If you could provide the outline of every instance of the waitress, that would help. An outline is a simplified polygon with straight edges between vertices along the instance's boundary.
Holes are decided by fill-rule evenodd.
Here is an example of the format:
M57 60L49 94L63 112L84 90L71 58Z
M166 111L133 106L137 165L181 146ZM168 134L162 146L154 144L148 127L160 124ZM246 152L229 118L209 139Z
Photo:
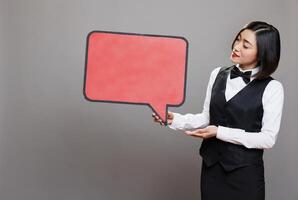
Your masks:
M201 200L265 200L265 185L263 155L264 149L272 148L276 141L280 126L284 97L284 93L282 84L270 76L277 69L280 56L280 40L279 31L273 26L265 22L255 21L244 26L236 36L232 44L232 50L230 58L234 65L227 67L218 67L212 71L209 81L202 113L182 115L178 113L168 112L168 126L175 130L183 130L187 135L203 139L199 152L202 157L201 180ZM153 112L154 121L164 125L159 117Z

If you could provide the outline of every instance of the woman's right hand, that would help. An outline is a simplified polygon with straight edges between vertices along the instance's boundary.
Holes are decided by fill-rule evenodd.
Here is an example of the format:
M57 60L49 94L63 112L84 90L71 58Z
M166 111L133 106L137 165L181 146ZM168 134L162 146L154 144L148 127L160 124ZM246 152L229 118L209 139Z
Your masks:
M162 120L159 116L154 113L152 113L152 115L154 122L161 123L159 124L163 126L165 125L162 121ZM170 125L172 124L174 116L172 112L168 112L167 115L167 124Z

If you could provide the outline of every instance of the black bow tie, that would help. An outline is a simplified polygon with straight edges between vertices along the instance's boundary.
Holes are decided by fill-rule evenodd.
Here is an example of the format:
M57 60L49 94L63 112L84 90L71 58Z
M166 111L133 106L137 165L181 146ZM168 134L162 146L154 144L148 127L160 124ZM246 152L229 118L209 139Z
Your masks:
M252 71L241 72L235 65L231 71L231 73L230 78L232 79L240 76L246 84L250 82L250 79Z

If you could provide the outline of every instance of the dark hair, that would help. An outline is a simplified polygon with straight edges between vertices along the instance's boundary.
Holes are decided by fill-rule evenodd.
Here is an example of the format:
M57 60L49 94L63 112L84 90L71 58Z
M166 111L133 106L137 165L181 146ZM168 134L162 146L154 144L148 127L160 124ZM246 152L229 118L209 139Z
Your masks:
M265 22L257 21L253 21L242 28L236 36L232 44L232 50L233 48L236 40L242 31L246 30L246 29L250 30L254 32L256 36L257 50L257 61L258 59L257 65L261 67L261 70L256 74L256 78L259 79L263 79L268 77L277 69L280 57L280 37L279 32L276 28L269 24Z

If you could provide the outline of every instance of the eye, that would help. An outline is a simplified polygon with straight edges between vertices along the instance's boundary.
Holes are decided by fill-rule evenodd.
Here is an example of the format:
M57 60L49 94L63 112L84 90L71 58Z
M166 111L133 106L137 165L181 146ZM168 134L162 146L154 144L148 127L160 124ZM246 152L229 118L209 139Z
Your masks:
M248 47L244 45L243 44L244 49L248 49Z

